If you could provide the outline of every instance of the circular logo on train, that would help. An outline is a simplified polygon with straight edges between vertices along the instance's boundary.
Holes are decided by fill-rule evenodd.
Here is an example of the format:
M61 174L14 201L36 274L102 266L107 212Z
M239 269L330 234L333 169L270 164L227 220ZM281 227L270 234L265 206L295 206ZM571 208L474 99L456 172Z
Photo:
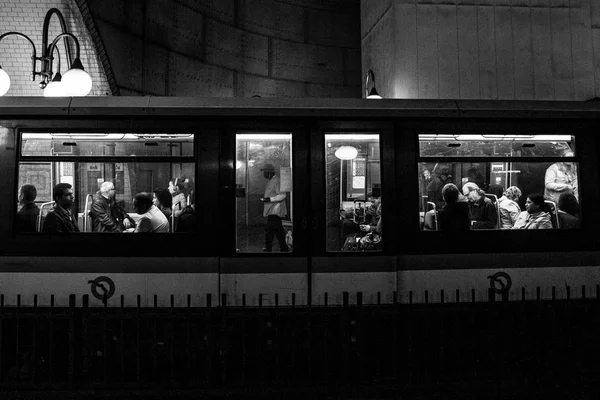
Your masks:
M507 273L503 272L498 272L493 275L487 277L490 279L490 288L493 289L496 294L500 294L509 290L512 284L512 279Z
M105 276L101 276L87 282L91 285L91 291L94 297L98 299L103 301L107 300L113 296L115 292L115 285L113 280Z

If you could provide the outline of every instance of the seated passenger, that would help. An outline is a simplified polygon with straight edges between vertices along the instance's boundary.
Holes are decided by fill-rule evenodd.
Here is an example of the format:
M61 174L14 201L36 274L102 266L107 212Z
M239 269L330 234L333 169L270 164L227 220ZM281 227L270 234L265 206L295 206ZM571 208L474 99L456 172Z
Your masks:
M68 183L58 183L53 190L53 196L55 203L53 210L49 212L45 217L42 232L47 233L62 233L79 232L76 215L73 211L74 197L72 185Z
M133 206L135 210L140 216L140 217L135 228L128 229L127 232L144 233L142 232L161 233L167 233L169 229L169 222L165 216L157 207L153 205L151 194L144 192L135 195L133 202Z
M17 218L17 230L20 232L37 232L37 221L40 211L39 207L34 203L37 196L37 191L34 185L26 184L20 187L18 199L19 203L23 207L18 211Z
M153 192L153 203L169 220L172 213L172 202L173 198L169 190L164 188L155 188Z
M512 186L505 190L502 196L498 199L500 214L501 229L512 229L521 211L520 207L517 202L520 197L522 193L520 189L516 186Z
M581 227L580 216L580 207L576 197L570 193L564 193L559 196L558 203L558 215L559 225L560 229L578 229Z
M471 228L470 211L467 202L463 201L459 201L459 190L456 185L451 183L445 185L442 190L442 195L446 204L439 211L438 216L439 230L449 232L467 231Z
M538 193L534 193L529 195L525 204L526 211L521 212L516 221L512 229L553 229L550 215L547 211L547 206L542 195Z
M101 184L100 190L95 193L90 212L93 232L107 232L120 233L131 226L133 221L125 211L116 203L115 198L116 190L112 182L106 181Z
M382 233L382 207L381 202L378 203L376 214L376 218L374 218L371 222L371 224L364 224L360 225L360 230L366 232L372 232L377 233L381 235Z
M463 193L467 198L469 206L471 221L471 228L476 230L481 229L494 229L497 225L497 217L498 219L496 208L490 199L485 197L485 192L472 182L469 182L463 186Z

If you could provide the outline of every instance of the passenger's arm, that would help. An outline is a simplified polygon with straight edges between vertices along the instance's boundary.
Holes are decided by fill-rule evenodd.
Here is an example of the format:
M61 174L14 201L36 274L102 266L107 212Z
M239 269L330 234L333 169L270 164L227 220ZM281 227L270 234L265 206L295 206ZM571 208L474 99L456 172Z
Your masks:
M497 214L496 209L494 205L490 203L485 203L483 216L483 220L479 221L474 221L473 225L475 229L495 229L497 225Z
M537 229L553 229L553 226L551 221L549 217L545 216L541 218L539 223L537 227Z
M546 170L545 179L545 187L550 190L553 190L559 192L564 191L572 186L567 184L561 183L555 183L557 178L557 174L556 167L551 166Z
M185 196L181 196L181 201L180 199L177 203L173 204L173 210L172 208L173 215L177 218L182 214L183 210L187 205L187 201Z
M134 232L137 233L151 232L152 230L152 225L149 219L147 218L141 218L138 222L137 224Z

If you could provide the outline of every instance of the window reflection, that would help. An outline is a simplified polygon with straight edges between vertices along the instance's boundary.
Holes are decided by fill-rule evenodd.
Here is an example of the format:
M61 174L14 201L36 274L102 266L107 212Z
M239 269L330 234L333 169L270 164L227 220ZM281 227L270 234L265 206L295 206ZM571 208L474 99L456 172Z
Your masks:
M292 139L291 134L261 133L241 133L236 135L236 244L237 252L251 253L262 252L291 252L293 247L293 223L291 218L293 206L292 195L293 184L291 163Z
M379 134L327 134L325 138L326 169L327 225L326 230L327 238L326 251L374 251L381 250L382 234L382 218Z

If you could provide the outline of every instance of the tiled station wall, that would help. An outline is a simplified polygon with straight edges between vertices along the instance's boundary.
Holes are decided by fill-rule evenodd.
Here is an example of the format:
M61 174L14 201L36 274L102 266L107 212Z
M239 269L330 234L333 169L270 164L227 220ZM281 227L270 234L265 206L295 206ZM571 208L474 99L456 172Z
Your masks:
M375 70L377 92L388 98L423 98L529 100L585 100L600 96L600 0L447 0L443 1L419 0L361 0L362 71Z
M87 0L77 0L86 4L105 50L120 95L241 97L360 97L362 81L360 67L360 8L357 0Z
M16 0L12 1L0 0L0 34L12 31L20 32L26 35L32 40L36 47L37 56L41 56L42 51L41 46L44 19L48 10L55 8L59 9L64 16L68 30L78 38L81 49L81 59L85 69L93 79L93 87L90 96L102 96L112 94L106 77L87 29L85 29L82 16L76 3L71 0ZM31 81L32 71L32 64L31 60L32 48L29 42L21 37L11 35L0 41L0 65L9 75L11 79L11 87L5 96L42 96L43 92L38 85L41 77L37 76L35 81ZM61 31L60 24L57 18L53 15L49 27L49 44ZM63 75L69 67L66 62L64 46L61 40L58 46L61 58L60 71ZM53 70L58 72L58 63L55 59ZM75 54L75 46L73 45L73 57ZM39 61L36 67L39 71Z

